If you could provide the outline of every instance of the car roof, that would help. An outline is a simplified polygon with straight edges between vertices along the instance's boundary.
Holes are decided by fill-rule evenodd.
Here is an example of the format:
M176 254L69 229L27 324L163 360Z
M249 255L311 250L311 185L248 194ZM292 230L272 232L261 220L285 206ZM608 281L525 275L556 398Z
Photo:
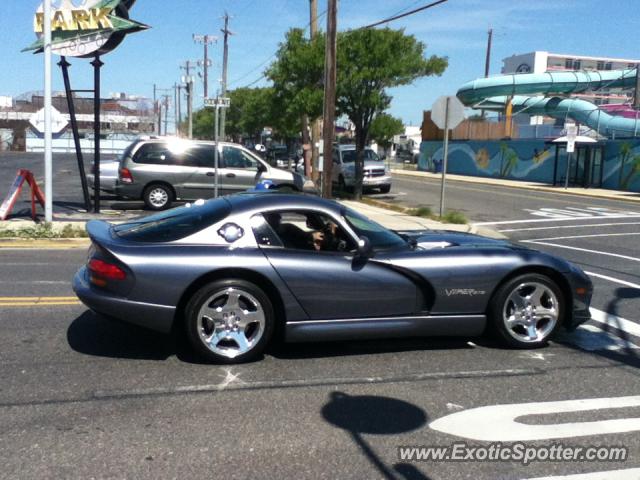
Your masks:
M340 204L334 201L311 195L278 193L277 191L256 193L244 193L233 195L226 197L235 212L268 209L284 209L311 208L329 210L338 216L343 207Z

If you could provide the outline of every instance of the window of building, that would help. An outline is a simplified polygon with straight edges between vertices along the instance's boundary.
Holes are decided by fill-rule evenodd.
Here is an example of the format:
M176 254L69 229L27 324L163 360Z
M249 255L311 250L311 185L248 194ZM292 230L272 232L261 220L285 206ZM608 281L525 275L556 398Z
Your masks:
M607 62L605 65L605 70L612 70L612 62Z
M582 65L580 60L574 60L573 63L573 69L576 70L580 70Z
M573 67L573 59L566 59L565 62L565 68L570 69L574 68Z
M598 61L597 64L597 70L604 70L605 68L605 62L603 61Z

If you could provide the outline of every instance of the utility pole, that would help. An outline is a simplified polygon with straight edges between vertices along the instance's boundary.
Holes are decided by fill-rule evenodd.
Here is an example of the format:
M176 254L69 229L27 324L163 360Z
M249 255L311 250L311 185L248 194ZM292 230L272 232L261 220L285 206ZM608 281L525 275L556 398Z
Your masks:
M634 93L634 101L633 105L635 109L639 109L640 107L640 64L636 64L636 81Z
M311 125L311 153L312 175L313 181L317 183L319 180L319 151L318 146L321 135L321 119L315 119ZM319 31L318 24L318 4L317 0L310 0L310 33L312 41L316 37Z
M492 44L493 30L491 27L488 31L488 37L486 53L485 68L485 78L489 76L490 70L491 52Z
M164 111L164 135L167 136L168 134L168 114L170 102L170 96L166 93L163 97L165 110Z
M204 98L208 98L208 71L211 64L208 53L208 46L217 42L217 37L212 35L204 34L193 34L193 41L204 46L204 56L201 65L203 69L204 97Z
M323 187L322 191L325 198L331 198L332 194L332 153L335 128L336 77L337 31L337 0L328 0L327 23L327 37L325 53L325 89L323 115L323 137L324 142L323 153Z
M52 70L52 10L50 0L45 0L43 6L43 17L44 26L43 31L44 53L44 124L44 140L45 144L44 161L45 191L45 222L53 222L52 190Z
M228 58L228 36L233 34L227 29L230 17L226 11L224 17L224 29L221 31L224 35L223 60L222 85L221 92L222 98L226 97L227 89ZM220 137L224 142L225 136L226 109L222 109L220 116Z
M191 71L197 63L192 61L187 60L181 68L185 70L186 75L182 77L183 82L185 86L187 94L187 105L188 127L188 138L191 139L193 135L193 78L191 75Z
M175 129L175 135L179 137L179 109L178 104L179 100L179 96L178 83L174 84L174 107Z
M153 87L153 97L154 119L154 133L160 133L157 121L158 110L157 95L157 86L154 82Z

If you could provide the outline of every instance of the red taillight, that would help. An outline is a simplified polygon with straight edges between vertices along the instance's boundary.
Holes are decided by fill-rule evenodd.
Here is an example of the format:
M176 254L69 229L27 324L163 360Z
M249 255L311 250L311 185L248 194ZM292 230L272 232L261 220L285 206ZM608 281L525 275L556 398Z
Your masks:
M119 179L122 183L126 183L129 184L133 183L133 178L131 173L129 169L125 168L120 168L119 171Z
M116 265L108 263L102 260L93 258L89 262L88 267L92 274L103 279L119 280L123 280L127 277L125 271L120 268Z

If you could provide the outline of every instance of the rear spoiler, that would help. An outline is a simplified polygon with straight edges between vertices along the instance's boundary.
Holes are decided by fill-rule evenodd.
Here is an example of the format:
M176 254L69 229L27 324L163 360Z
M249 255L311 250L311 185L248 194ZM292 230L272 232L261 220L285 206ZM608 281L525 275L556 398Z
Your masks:
M90 220L86 226L86 230L91 240L95 243L104 246L114 243L114 239L112 238L110 230L111 228L111 224L105 221L97 220Z

